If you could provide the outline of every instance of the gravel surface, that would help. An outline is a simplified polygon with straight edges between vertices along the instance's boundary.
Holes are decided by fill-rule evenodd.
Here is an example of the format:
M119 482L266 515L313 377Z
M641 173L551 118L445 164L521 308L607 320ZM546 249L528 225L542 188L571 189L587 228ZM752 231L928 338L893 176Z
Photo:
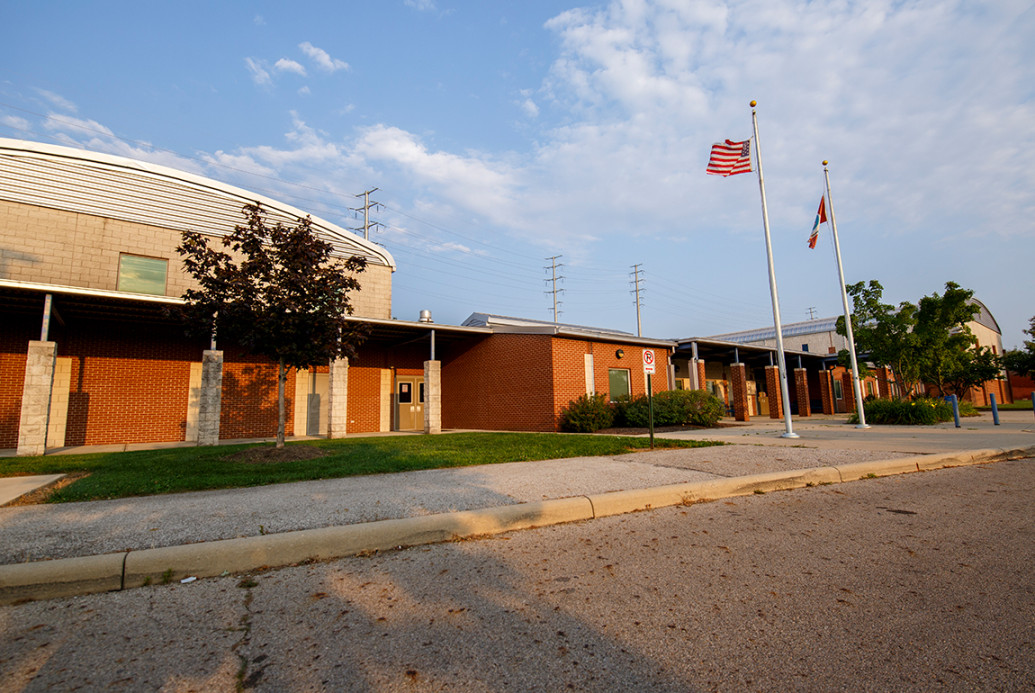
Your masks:
M896 452L750 445L728 445L705 448L645 451L612 457L582 458L493 465L296 483L252 488L155 496L108 501L0 508L0 564L13 563L168 546L213 540L489 507L554 498L673 484L707 479L905 456Z

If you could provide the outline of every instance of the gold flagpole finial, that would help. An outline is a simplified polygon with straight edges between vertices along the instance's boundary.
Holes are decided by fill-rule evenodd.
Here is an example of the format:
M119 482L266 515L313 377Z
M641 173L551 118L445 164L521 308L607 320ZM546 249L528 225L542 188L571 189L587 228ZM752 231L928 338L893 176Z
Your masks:
M752 100L749 105L753 108L756 107L757 103L755 100Z
M827 166L828 165L828 161L827 160L823 160L822 163L823 166Z

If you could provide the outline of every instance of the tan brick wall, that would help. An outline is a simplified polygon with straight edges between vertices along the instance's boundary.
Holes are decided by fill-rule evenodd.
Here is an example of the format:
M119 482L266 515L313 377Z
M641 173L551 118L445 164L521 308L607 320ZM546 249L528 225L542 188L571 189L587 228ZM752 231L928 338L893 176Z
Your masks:
M4 201L0 201L0 278L106 290L118 290L119 255L125 253L164 259L169 263L165 295L179 297L193 284L182 268L182 260L175 250L182 238L178 232L158 227ZM369 265L359 278L362 289L353 296L354 315L361 317L391 318L391 269L382 265Z

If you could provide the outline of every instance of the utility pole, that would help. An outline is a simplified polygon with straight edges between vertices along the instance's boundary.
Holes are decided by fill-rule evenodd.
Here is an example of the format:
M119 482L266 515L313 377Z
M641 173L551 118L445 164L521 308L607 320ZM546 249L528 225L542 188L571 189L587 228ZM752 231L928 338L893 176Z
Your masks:
M634 287L633 292L635 296L636 306L637 330L637 337L642 336L641 327L641 303L640 296L641 292L640 285L642 272L641 264L633 264L632 280Z
M558 280L563 280L564 276L558 276L556 271L564 265L556 262L562 255L551 256L545 259L552 263L544 269L551 273L551 278L544 280L552 286L551 290L544 292L547 294L552 294L553 302L553 314L554 322L557 323L559 314L558 308L559 304L558 299L558 294L564 291L563 289L558 289L557 284Z
M369 196L380 188L376 187L354 196L358 198L360 197L364 198L364 203L362 207L358 208L349 208L353 211L359 212L362 211L364 216L364 222L362 228L364 240L369 240L369 232L371 227L384 226L378 222L371 222L369 218L369 212L372 207L376 209L384 206L378 202L371 202ZM358 231L361 229L352 229Z
M806 310L808 310L810 318L810 320L814 320L815 318L815 312L816 308L814 307L810 307Z

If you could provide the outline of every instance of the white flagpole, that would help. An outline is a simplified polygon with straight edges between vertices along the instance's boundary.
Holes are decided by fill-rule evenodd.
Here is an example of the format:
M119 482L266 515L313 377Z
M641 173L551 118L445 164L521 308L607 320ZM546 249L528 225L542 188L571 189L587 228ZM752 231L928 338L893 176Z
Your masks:
M836 256L840 290L843 306L846 325L846 334L850 352L856 407L859 418L856 428L866 429L870 427L866 424L861 385L859 376L852 324L844 277L835 216L831 197L829 175L827 166L828 160L823 161L826 189L826 204L829 212Z
M793 432L786 367L784 352L777 288L773 258L764 184L761 160L756 110L755 112L756 101L752 100L750 104L752 111L752 116L755 144L755 151L761 196L761 203L764 226L770 285L777 344L779 375L786 432L780 436L786 438L799 438L798 434Z

